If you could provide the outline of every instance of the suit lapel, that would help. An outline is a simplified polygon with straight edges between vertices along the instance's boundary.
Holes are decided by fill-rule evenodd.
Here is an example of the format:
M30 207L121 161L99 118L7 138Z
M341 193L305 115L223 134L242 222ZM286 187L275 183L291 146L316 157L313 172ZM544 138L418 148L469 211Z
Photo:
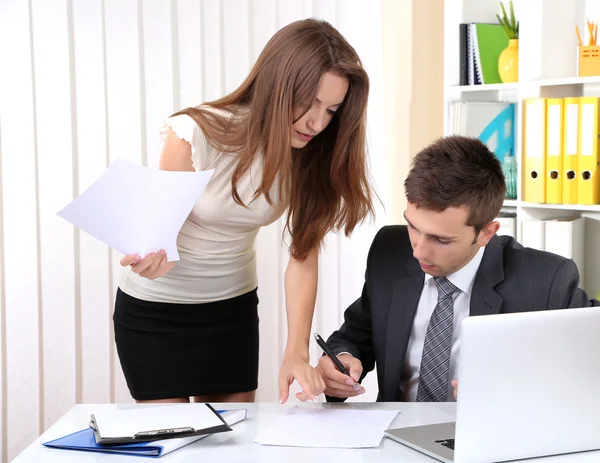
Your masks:
M408 275L395 281L388 321L386 348L385 377L382 401L393 401L397 400L402 371L413 323L424 282L424 274L418 268Z
M476 275L471 296L470 305L470 316L498 314L502 305L503 299L494 289L497 284L504 280L503 248L501 240L498 236L494 236L487 245L478 271Z
M393 401L397 400L407 347L424 282L424 275L416 260L409 264L408 274L395 281L388 320L384 382L384 390L380 392L382 401ZM478 271L475 279L471 296L470 309L470 315L486 315L499 313L502 305L503 299L493 288L504 279L503 249L501 239L495 235L487 245Z

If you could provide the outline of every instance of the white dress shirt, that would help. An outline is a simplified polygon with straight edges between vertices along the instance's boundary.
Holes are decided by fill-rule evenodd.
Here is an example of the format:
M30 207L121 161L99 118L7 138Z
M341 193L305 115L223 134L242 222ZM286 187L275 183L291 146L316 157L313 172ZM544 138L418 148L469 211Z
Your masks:
M426 274L423 287L414 320L408 345L404 368L402 373L401 388L400 393L404 400L412 402L416 401L418 388L420 367L426 333L431 316L437 304L438 294L436 283L431 275ZM483 256L484 248L481 248L468 264L454 273L447 276L448 280L460 290L453 294L453 332L449 371L448 392L448 401L454 401L452 380L457 378L457 361L460 344L460 330L462 320L469 315L471 293L474 280Z

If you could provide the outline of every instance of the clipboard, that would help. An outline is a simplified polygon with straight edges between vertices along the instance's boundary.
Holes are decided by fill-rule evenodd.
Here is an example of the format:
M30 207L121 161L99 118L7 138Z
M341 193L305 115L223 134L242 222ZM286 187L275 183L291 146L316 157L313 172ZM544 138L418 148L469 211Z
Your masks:
M106 412L91 414L89 426L93 431L96 443L100 445L117 445L155 441L165 439L198 436L229 431L233 430L220 414L209 404L202 404L169 404L139 408L128 408Z
M206 435L193 436L171 439L157 440L150 442L138 442L126 444L100 445L96 443L94 432L90 427L44 443L42 445L49 448L74 451L80 451L127 455L142 456L152 458L157 458L210 436ZM229 410L218 410L228 424L233 425L247 419L247 409L231 409Z

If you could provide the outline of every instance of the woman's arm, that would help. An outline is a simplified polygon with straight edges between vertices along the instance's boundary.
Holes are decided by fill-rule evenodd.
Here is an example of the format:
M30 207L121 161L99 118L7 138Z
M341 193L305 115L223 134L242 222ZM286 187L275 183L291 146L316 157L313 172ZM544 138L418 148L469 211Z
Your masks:
M291 256L285 273L285 285L288 338L279 378L279 383L281 403L285 403L289 395L289 387L295 378L311 400L324 390L325 384L319 373L309 365L309 341L317 290L318 272L318 248L314 248L303 261L297 260Z
M318 276L318 249L312 250L304 261L298 261L291 256L285 273L285 287L288 333L288 340L285 353L297 354L308 360L309 354L308 349L310 332L316 299Z

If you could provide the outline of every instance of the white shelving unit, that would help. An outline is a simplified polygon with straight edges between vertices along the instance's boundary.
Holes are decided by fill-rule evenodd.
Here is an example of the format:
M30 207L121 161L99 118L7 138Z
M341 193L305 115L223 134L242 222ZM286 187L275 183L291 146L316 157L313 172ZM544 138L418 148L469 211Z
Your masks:
M445 0L444 63L444 121L445 133L449 133L448 109L450 101L508 101L517 103L515 130L515 155L518 167L517 200L505 200L503 210L517 212L517 240L522 240L522 221L527 220L539 220L582 216L590 218L586 225L586 262L582 286L590 296L596 296L600 291L600 205L559 205L527 203L522 200L521 117L523 100L532 97L555 97L600 96L600 76L577 78L577 40L575 32L575 24L579 27L583 40L587 41L586 19L600 22L600 0L513 0L516 18L520 21L519 54L519 83L459 86L459 24L473 22L497 23L496 13L501 14L499 0ZM504 5L508 9L509 0L503 0Z

